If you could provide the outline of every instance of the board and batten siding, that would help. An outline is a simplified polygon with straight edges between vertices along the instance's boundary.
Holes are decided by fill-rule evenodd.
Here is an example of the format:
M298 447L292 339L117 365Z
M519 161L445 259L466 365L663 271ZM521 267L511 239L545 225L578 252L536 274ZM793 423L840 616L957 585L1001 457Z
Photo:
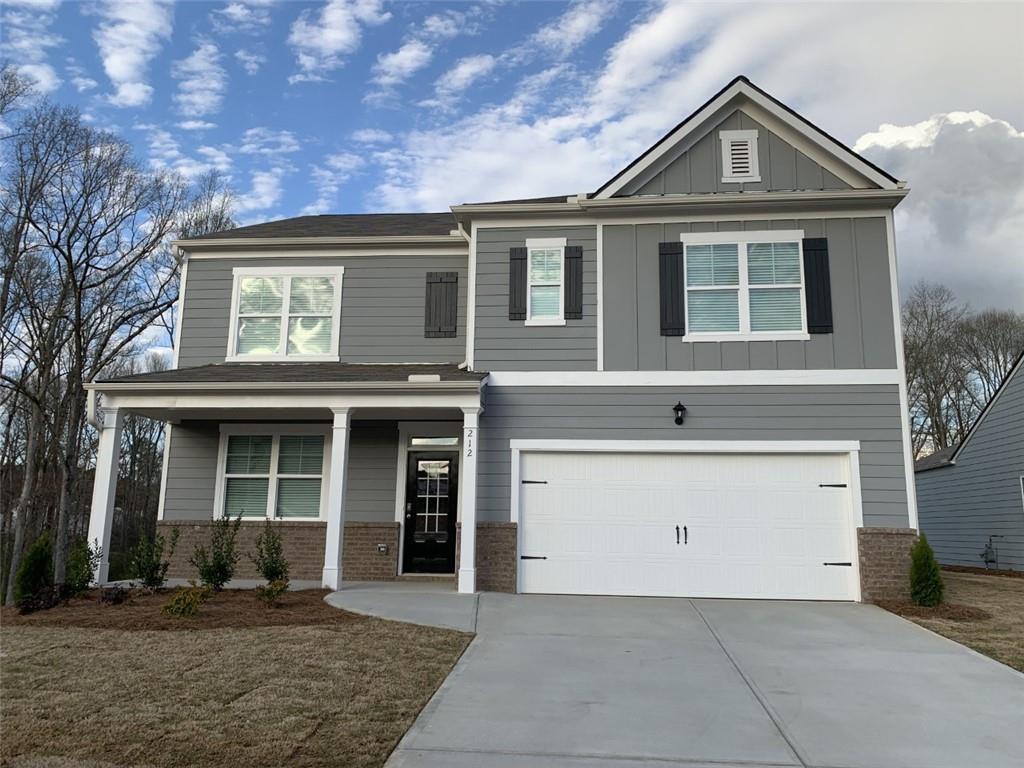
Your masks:
M674 387L493 387L486 389L487 407L481 418L478 472L478 520L500 522L510 520L510 439L679 440L859 440L864 525L906 528L909 524L898 389L895 385L859 386L784 386ZM689 409L683 426L675 426L672 408L679 399Z
M684 151L667 156L631 182L615 196L713 193L751 191L839 190L851 187L744 112L736 110ZM722 152L719 130L745 130L756 129L758 133L757 147L760 181L739 183L723 182Z
M1019 367L953 465L916 473L919 523L941 563L952 565L984 566L981 556L990 535L1005 537L993 541L998 550L1000 567L1024 571L1024 495L1021 488L1021 478L1024 473L1024 369Z
M717 222L604 225L603 230L603 256L604 370L699 370L892 369L897 366L886 223L883 217L862 218L792 219ZM808 341L691 342L685 337L663 337L659 331L659 242L678 241L682 233L743 231L803 229L805 237L828 237L834 333L811 335Z
M476 289L474 369L486 371L517 370L549 371L554 370L595 370L597 357L596 330L597 295L596 226L567 227L554 227L478 229L476 233ZM531 238L566 238L568 246L581 246L583 250L583 311L581 320L567 320L565 326L527 326L523 320L509 320L509 249L522 246Z
M395 517L396 466L398 451L398 429L395 421L353 421L350 435L348 485L346 496L346 520L353 522L393 522ZM164 506L164 520L210 520L213 513L219 445L219 424L215 422L184 422L173 426L171 435Z
M340 357L343 362L383 363L388 362L462 362L465 358L466 299L468 293L466 257L462 256L338 256L318 257L194 259L189 262L178 358L178 368L225 362L228 341L234 268L343 266L340 342ZM424 338L426 272L458 272L458 312L456 337Z

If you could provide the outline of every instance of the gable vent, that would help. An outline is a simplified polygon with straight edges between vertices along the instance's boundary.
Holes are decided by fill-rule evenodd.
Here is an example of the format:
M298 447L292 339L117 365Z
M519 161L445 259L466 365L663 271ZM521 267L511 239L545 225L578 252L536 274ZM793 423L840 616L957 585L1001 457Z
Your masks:
M722 165L723 171L722 182L727 183L759 182L760 178L758 164L757 141L757 130L736 130L734 131L720 131L720 139L722 143Z

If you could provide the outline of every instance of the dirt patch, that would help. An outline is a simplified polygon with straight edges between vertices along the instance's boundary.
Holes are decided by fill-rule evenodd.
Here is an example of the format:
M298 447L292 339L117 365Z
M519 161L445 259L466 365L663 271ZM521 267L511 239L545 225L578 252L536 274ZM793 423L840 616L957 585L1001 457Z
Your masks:
M969 566L942 566L943 570L955 573L968 573L981 575L1006 577L1024 579L1024 571L1020 571L1004 569L990 569L981 567Z
M133 591L127 602L117 605L100 604L98 590L54 608L22 616L13 608L4 608L1 615L4 626L75 627L129 631L173 631L288 626L334 625L362 621L365 617L332 607L322 600L329 590L300 590L286 592L275 607L267 607L252 590L226 590L215 594L203 604L196 616L188 618L169 616L161 611L175 591L169 589L156 592Z
M979 608L962 604L946 603L933 607L926 607L908 603L893 601L876 601L879 606L893 613L910 618L921 618L942 619L952 621L983 621L993 618L989 612Z

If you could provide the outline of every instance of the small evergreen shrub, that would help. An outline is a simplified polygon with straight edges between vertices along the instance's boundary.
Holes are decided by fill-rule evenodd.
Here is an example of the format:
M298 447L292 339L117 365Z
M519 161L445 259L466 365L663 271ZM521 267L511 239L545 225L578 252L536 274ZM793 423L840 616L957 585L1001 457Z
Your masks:
M53 587L52 580L53 566L51 541L48 533L43 533L30 547L24 556L16 573L14 595L16 603L20 605L23 600L30 599L48 589Z
M176 548L180 533L178 529L174 528L167 542L161 534L157 534L151 539L144 537L138 543L130 552L128 558L128 569L129 577L149 589L154 590L162 588L166 581L166 575L170 565L170 559L173 555Z
M263 530L256 540L256 553L249 556L261 576L269 583L281 581L287 582L289 570L289 565L283 554L283 546L281 537L276 528L268 518Z
M263 601L267 607L276 607L281 596L288 590L289 582L287 579L270 581L267 585L261 585L256 588L256 593L259 599Z
M193 583L191 587L176 589L170 599L161 610L168 615L180 618L190 618L197 615L201 606L213 594L213 590L209 585L197 586Z
M219 592L232 578L239 556L236 550L236 538L241 522L240 514L233 522L228 516L217 519L212 525L209 549L202 545L197 545L189 563L197 568L201 583Z
M65 600L67 596L62 588L51 585L46 585L29 595L23 597L16 602L20 614L25 615L41 610L46 610L54 607Z
M99 600L101 604L108 605L119 605L127 601L130 596L130 591L121 585L115 585L101 588L99 595Z
M78 597L85 593L93 579L101 557L101 547L92 548L85 538L78 538L71 544L68 554L64 588L66 593L72 597Z
M910 578L911 582L911 600L917 605L928 607L933 607L938 605L942 602L944 589L939 565L925 535L921 533L911 552L912 557Z

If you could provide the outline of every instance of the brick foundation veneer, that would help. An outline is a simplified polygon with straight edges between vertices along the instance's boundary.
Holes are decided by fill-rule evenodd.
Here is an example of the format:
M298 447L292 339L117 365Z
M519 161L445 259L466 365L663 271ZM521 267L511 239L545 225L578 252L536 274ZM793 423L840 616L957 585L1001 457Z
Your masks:
M917 538L917 531L913 529L893 528L859 528L857 532L859 567L863 602L874 602L882 600L910 601L910 577L911 549Z
M484 591L516 593L517 563L516 559L517 539L517 527L515 523L479 522L477 527L476 574L476 590ZM459 554L461 550L461 524L458 525L456 541L456 574L459 566Z
M397 574L398 534L398 523L348 522L345 526L343 561L343 575L345 580L393 580ZM320 581L323 572L326 529L326 522L277 521L272 524L282 537L284 555L289 562L291 579ZM211 521L162 521L157 524L157 531L167 539L174 528L180 531L178 543L168 573L169 578L195 579L198 575L189 560L197 544L209 544ZM235 547L240 554L236 569L236 579L255 579L259 577L249 556L255 549L255 540L264 527L264 521L242 521ZM377 544L386 544L389 550L384 555L377 551Z

